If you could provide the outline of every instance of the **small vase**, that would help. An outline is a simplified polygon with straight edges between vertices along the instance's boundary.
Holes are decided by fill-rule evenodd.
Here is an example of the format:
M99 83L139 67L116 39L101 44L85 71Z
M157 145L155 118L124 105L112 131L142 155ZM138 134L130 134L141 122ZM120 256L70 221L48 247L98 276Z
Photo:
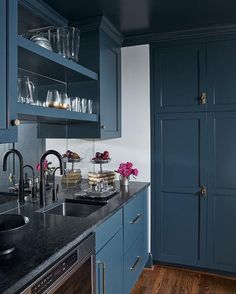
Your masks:
M129 177L127 177L120 175L120 185L123 186L128 186L129 184Z

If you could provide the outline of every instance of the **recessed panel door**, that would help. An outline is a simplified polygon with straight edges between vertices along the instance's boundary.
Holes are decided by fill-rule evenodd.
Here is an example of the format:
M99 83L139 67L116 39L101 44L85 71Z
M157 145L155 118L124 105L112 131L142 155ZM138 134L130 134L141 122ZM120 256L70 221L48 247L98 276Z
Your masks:
M204 113L186 114L164 114L156 116L155 125L155 154L154 158L155 172L156 177L155 182L155 189L156 197L152 205L153 209L152 213L153 217L153 245L152 251L155 259L160 261L190 265L203 265L205 260L205 253L206 211L207 204L206 189L206 159L204 153L206 146L206 117Z
M218 269L224 271L231 271L236 272L236 203L236 138L235 134L236 126L236 112L222 112L209 114L209 123L210 171L209 202L208 223L209 221L208 240L208 248L210 263L210 268Z
M216 111L232 110L236 110L236 40L223 40L225 41L212 42L207 45L207 69L208 85L209 109Z
M200 99L203 94L203 97L206 90L205 83L205 73L206 75L204 52L204 45L192 45L186 46L180 45L182 46L173 46L166 48L155 48L153 52L154 56L153 82L155 101L155 110L158 112L171 112L206 111L206 102Z

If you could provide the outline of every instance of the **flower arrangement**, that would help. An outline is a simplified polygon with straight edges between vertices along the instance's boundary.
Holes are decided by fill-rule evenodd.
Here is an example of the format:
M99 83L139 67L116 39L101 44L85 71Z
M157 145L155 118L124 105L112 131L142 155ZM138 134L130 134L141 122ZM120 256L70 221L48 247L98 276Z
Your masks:
M50 165L53 163L51 162L46 161L48 160L44 160L43 169L44 167L44 172L52 173L53 172L55 168L54 167L50 167ZM37 171L40 172L40 163L37 163L36 168Z
M129 178L131 175L135 178L137 175L138 177L138 172L139 172L137 168L133 168L133 163L129 162L125 162L127 163L121 163L119 166L118 170L116 172L120 174L120 175L129 179Z

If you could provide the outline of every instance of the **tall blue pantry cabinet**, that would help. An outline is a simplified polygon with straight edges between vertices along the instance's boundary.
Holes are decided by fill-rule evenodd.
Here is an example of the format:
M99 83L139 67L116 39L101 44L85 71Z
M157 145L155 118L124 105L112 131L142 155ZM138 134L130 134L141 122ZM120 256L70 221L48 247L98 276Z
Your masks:
M151 71L152 79L152 153L153 189L152 250L155 261L191 266L224 272L236 273L236 237L234 233L236 226L236 105L236 46L235 35L227 38L181 41L151 45L151 51L152 67Z

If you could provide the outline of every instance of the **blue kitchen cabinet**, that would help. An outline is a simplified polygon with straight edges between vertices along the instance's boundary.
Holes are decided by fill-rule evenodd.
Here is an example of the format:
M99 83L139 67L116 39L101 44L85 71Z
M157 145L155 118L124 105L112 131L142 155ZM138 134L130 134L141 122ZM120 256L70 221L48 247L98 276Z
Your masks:
M118 294L129 294L131 289L135 284L148 261L148 209L147 205L148 195L148 190L144 189L136 194L126 205L96 228L96 281L97 293Z
M209 121L208 125L209 133L209 145L210 149L209 156L210 160L209 169L209 188L208 199L209 203L208 218L208 225L209 223L208 237L209 267L214 269L236 273L236 236L235 232L236 216L236 139L235 135L236 123L236 112L214 112L209 114Z
M207 43L207 60L208 82L208 104L209 110L214 111L229 111L236 110L236 85L235 81L236 71L236 40L220 40Z
M123 293L123 240L122 209L121 209L109 218L96 229L96 285L97 289L96 293L101 294L105 293L109 294L110 293L119 294Z
M205 94L206 90L205 77L206 73L205 60L205 49L203 44L192 44L194 45L178 44L175 43L166 47L160 47L151 51L152 61L151 65L153 84L153 93L155 96L155 111L160 112L178 112L201 111L206 111L206 104L201 99Z
M119 294L123 293L123 251L122 232L121 228L102 249L96 254L97 274L97 294L109 293L114 294Z
M152 251L154 260L173 263L195 266L204 266L206 259L206 220L207 198L204 192L204 187L207 182L207 176L206 172L207 166L207 144L206 115L197 111L196 113L183 113L157 114L155 118L155 149L153 149L155 166L155 172L152 180L155 184L152 191L155 196L152 201Z
M98 81L85 81L68 83L68 92L70 97L84 97L93 101L93 111L98 117L97 121L69 124L62 130L61 126L41 124L39 130L39 136L47 138L90 138L109 139L121 137L121 46L122 40L120 35L105 17L99 18L94 22L72 23L80 27L81 35L80 50L79 61L81 65L99 74Z
M16 93L16 81L15 76L16 68L17 52L14 48L16 33L16 19L11 17L15 17L14 5L14 1L10 0L11 1L2 0L0 3L0 78L0 100L1 104L0 113L0 143L14 142L17 138L17 131L15 126L11 125L11 121L13 122L16 117L14 115L14 103L13 98Z

